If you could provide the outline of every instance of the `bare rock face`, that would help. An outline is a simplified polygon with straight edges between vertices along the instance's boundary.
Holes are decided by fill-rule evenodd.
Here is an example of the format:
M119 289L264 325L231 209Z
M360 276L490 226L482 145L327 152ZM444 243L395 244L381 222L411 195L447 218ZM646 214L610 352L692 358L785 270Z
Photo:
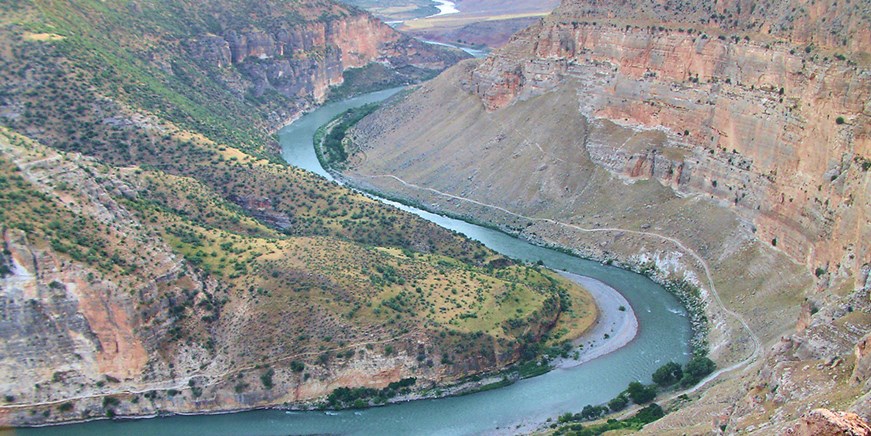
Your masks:
M854 353L855 357L855 364L853 372L851 376L851 383L856 384L862 384L867 382L871 376L871 333L869 333L856 344Z
M710 6L685 3L671 10L638 2L603 3L592 1L566 2L545 21L516 35L502 51L479 64L463 83L466 90L478 96L489 112L540 95L566 82L576 88L581 114L595 124L585 141L592 160L628 181L654 179L684 195L703 193L727 204L754 225L758 236L810 268L837 280L859 274L869 256L868 245L860 242L871 239L867 190L863 187L871 162L871 133L867 103L871 98L871 78L862 60L867 55L868 19L844 4L828 12L839 25L823 19L820 6L799 5L790 12L778 4L754 5L752 16L741 4L718 3L710 18L701 18ZM797 20L806 24L787 26L782 20ZM782 35L782 39L772 40L771 35Z
M551 16L515 35L507 45L479 63L463 62L401 101L386 106L359 123L352 134L359 153L346 173L355 182L455 213L482 219L535 240L562 246L592 258L645 266L699 285L706 305L710 355L724 367L747 358L753 350L745 328L717 307L738 311L761 342L754 374L731 375L709 395L655 423L650 433L691 433L727 429L761 434L782 433L812 408L841 403L864 418L868 412L867 388L850 379L867 380L864 345L852 369L854 347L871 327L868 295L871 248L871 203L867 186L871 164L871 78L868 67L868 15L855 5L805 2L665 2L566 0ZM712 427L698 430L700 413L718 417Z
M871 435L871 426L857 415L852 413L835 412L825 409L816 409L802 416L799 424L794 428L787 431L787 434L799 436L840 436L844 435L855 436L866 436Z
M229 84L239 87L238 92L248 92L258 98L269 90L277 91L287 97L323 101L329 88L343 83L343 72L350 68L359 68L373 62L388 64L409 82L419 79L426 71L440 71L462 58L461 54L446 51L403 35L368 14L356 12L345 16L304 22L274 22L267 30L238 28L227 22L223 36L205 35L186 42L192 57L224 73ZM243 83L232 83L232 68L238 69L244 79Z

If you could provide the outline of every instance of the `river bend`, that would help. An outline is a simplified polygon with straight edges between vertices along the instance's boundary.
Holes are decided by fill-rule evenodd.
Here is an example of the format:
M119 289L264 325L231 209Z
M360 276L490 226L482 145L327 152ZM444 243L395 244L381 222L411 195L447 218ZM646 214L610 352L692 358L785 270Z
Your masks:
M618 290L634 309L640 327L637 336L627 345L611 353L575 367L556 369L544 375L520 381L508 387L464 396L402 403L368 409L331 412L315 411L297 412L273 410L251 411L219 415L175 416L123 421L100 421L51 427L15 430L25 435L195 435L356 434L410 434L449 435L510 433L514 430L565 412L578 412L584 405L604 403L623 390L631 380L649 382L652 371L668 361L686 362L689 357L690 324L685 311L674 297L648 278L632 272L571 256L561 252L537 246L497 231L414 208L384 201L444 227L464 234L509 257L530 261L542 260L547 267L593 278ZM284 158L291 164L333 179L319 164L313 149L312 138L315 130L338 114L350 108L385 99L399 90L391 89L328 104L302 117L278 132Z

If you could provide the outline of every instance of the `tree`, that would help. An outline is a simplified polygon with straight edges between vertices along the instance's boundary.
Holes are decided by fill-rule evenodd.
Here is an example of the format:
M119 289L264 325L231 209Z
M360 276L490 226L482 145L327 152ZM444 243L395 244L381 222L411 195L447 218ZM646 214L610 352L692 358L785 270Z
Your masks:
M566 412L566 413L558 417L558 422L562 423L566 423L571 422L576 420L575 415L570 412Z
M633 419L645 424L655 421L663 417L665 414L662 408L658 404L654 403L644 408L637 413L633 418Z
M624 409L628 404L628 399L622 394L609 401L608 406L611 411L615 412Z
M712 373L716 369L716 364L709 358L702 356L698 356L690 360L686 365L684 369L684 375L681 381L681 386L691 386L699 382L706 376Z
M627 390L629 397L635 404L643 404L652 401L656 395L656 391L654 387L650 386L646 386L637 381L629 383Z
M664 387L669 386L681 380L683 376L683 372L681 366L674 362L669 362L662 366L655 371L652 376L653 381L660 386Z
M607 408L602 406L585 405L581 412L581 417L586 420L590 420L598 418L607 413Z
M260 378L261 382L266 389L271 389L274 385L273 380L274 370L270 367L267 371L261 374Z

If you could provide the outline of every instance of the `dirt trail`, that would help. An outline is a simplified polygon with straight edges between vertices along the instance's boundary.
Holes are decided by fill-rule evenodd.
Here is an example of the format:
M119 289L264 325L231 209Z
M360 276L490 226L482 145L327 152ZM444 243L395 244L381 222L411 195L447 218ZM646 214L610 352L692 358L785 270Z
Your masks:
M428 187L423 187L406 181L392 174L382 174L378 175L360 175L369 178L390 178L409 188L427 191L449 198L474 204L503 212L512 216L533 222L545 222L585 233L602 232L620 232L645 236L667 241L673 244L681 250L694 258L704 271L709 288L719 308L726 314L739 322L746 331L753 342L753 352L746 358L728 367L716 371L685 393L690 393L696 391L721 375L747 366L757 358L761 350L761 342L756 334L741 315L727 308L722 301L717 291L707 262L699 255L685 245L678 239L653 232L612 227L588 228L547 218L538 218L526 216L495 205L485 203L465 197L447 193Z

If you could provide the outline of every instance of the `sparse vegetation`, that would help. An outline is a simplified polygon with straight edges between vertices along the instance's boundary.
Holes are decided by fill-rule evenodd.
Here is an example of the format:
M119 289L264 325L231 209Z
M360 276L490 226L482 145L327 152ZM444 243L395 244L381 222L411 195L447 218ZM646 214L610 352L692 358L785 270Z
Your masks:
M371 388L360 387L354 388L341 387L334 390L328 397L325 406L332 408L362 408L377 404L384 404L387 400L400 394L404 394L410 392L410 387L416 383L416 378L405 378L391 383L386 387L380 390Z
M320 151L318 154L324 164L324 168L339 166L347 160L348 155L345 146L345 138L348 130L352 127L364 117L373 112L380 106L376 103L372 103L360 107L348 109L348 110L334 118L334 120L319 129L315 136L315 142L316 146Z
M654 403L649 405L642 409L630 418L623 420L609 419L606 423L602 424L588 426L578 423L570 423L583 419L582 414L573 415L569 414L561 417L559 423L569 423L559 428L552 434L557 435L590 436L597 436L609 431L616 431L623 430L638 431L645 425L655 421L663 417L665 413L659 405ZM555 424L551 427L556 427L559 425Z
M621 421L609 419L606 424L595 425L588 428L575 422L595 420L605 415L609 412L615 412L625 409L631 399L634 404L642 405L653 401L657 394L657 385L661 388L667 388L679 382L682 387L688 387L700 381L706 376L713 372L716 366L713 361L703 356L695 356L683 368L675 362L669 362L656 370L653 375L653 379L656 384L647 386L637 381L630 382L627 389L608 402L606 406L586 405L580 413L567 413L559 417L556 424L550 426L556 429L555 434L581 434L598 435L610 430L628 429L639 430L646 424L654 421L665 415L661 407L654 403L647 406L630 419Z

